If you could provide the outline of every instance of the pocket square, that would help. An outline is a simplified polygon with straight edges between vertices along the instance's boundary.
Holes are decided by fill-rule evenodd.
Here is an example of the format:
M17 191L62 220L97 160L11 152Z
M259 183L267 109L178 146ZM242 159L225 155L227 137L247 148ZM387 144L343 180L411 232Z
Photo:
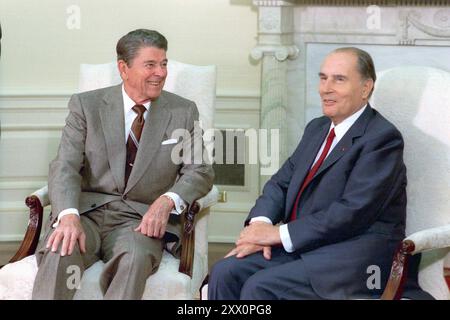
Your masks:
M177 143L179 141L176 139L170 139L162 141L161 145L165 145Z

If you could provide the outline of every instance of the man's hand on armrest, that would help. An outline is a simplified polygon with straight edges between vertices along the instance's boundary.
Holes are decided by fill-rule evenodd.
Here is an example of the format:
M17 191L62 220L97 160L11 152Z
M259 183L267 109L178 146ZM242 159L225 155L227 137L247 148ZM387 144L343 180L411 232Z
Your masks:
M80 221L80 217L75 214L67 214L60 218L59 224L50 236L46 246L46 248L51 248L51 252L56 252L61 244L61 248L60 252L61 256L71 255L77 242L78 242L81 253L86 253L85 240L86 242L86 236Z
M139 225L134 231L139 232L149 237L160 238L164 236L171 211L175 206L174 202L169 196L161 196L153 202L143 217L141 222Z

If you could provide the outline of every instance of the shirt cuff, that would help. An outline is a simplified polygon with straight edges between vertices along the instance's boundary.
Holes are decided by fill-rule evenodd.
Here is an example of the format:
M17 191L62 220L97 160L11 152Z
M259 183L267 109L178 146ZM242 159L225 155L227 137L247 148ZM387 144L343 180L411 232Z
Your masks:
M255 217L251 219L249 223L251 224L252 223L256 221L259 221L268 223L273 225L272 221L268 218L264 216L257 216L259 217Z
M282 244L286 252L290 253L295 251L295 249L292 243L292 241L289 233L287 224L283 224L285 225L281 225L279 229L280 233L280 236Z
M177 194L172 192L166 192L164 195L169 197L174 201L175 207L171 212L171 214L174 214L179 215L186 209L187 205L185 201Z
M60 212L58 216L57 221L51 226L54 228L58 227L60 220L63 216L71 214L77 214L75 215L80 216L79 211L77 209L73 208L69 208Z

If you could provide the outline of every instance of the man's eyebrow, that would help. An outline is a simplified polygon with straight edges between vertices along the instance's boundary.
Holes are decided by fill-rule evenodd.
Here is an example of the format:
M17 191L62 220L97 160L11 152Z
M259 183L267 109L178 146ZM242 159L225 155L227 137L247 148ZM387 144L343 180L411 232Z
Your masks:
M144 63L157 63L157 61L155 60L145 60ZM161 62L165 63L163 62L167 63L168 61L168 59L165 59L161 61Z
M341 78L348 79L348 77L342 74L334 74L330 75L330 76L335 79L337 78ZM318 75L320 77L329 77L329 76L322 72L319 72Z
M342 78L347 79L348 77L344 75L340 74L331 75L334 77L332 78Z

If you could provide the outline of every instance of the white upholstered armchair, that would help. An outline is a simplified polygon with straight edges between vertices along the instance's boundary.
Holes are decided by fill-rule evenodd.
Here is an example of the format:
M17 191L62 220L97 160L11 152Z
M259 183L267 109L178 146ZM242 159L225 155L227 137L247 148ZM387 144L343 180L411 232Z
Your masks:
M177 259L165 250L158 271L147 279L143 299L194 299L204 278L208 272L208 250L207 227L210 207L217 202L218 194L218 189L214 185L212 190L204 197L196 201L189 209L184 216L184 230L182 244L181 259ZM36 260L33 254L37 245L43 221L43 208L49 204L46 186L27 197L26 202L30 209L30 218L25 236L20 248L9 264L0 269L0 299L30 299L37 268ZM196 102L200 116L201 126L205 130L213 127L216 80L216 66L195 66L171 60L168 64L168 74L164 89ZM111 63L94 65L86 64L81 65L80 69L79 92L86 91L121 83L115 62ZM104 264L101 260L86 270L82 278L81 287L75 294L75 299L102 299L99 283L99 276ZM212 145L206 145L208 152L212 155Z
M406 163L408 180L407 193L408 198L406 236L392 266L391 275L383 297L389 299L401 296L402 286L405 279L405 267L411 256L421 253L422 255L419 267L418 279L420 287L437 299L450 299L449 290L444 277L444 262L450 251L450 84L450 72L427 67L414 66L393 68L380 73L376 82L372 101L374 108L378 110L400 130L404 138L405 144L404 158Z

